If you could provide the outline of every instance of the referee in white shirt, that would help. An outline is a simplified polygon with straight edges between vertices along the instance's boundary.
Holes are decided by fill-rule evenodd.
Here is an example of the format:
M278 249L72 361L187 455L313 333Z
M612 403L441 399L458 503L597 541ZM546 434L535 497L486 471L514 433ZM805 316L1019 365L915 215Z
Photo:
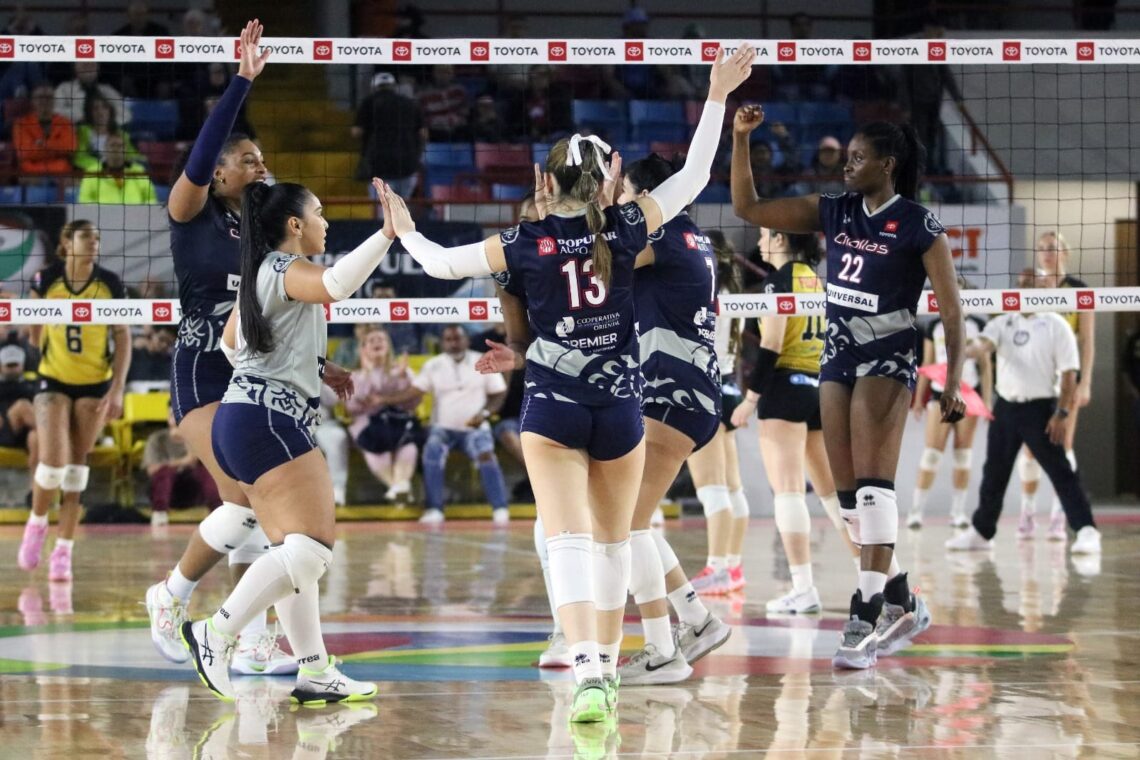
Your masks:
M945 543L952 550L989 549L1003 506L1005 492L1022 443L1028 447L1053 484L1072 529L1077 533L1072 553L1099 553L1101 546L1090 505L1078 477L1067 458L1064 447L1070 412L1075 402L1076 376L1080 363L1076 340L1067 322L1056 313L1004 314L988 322L978 339L970 340L965 355L974 359L991 352L997 353L996 400L987 440L987 454L980 487L979 504L972 517L972 526Z

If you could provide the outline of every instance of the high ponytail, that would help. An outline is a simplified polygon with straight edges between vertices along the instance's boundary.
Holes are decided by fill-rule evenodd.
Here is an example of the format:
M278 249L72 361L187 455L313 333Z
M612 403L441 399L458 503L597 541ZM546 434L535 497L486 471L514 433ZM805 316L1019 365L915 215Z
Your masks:
M599 152L591 145L583 142L581 152L582 161L580 165L567 165L567 157L569 150L569 139L562 139L552 147L547 157L546 171L554 176L563 194L585 204L587 225L594 238L592 257L593 275L607 288L610 284L612 273L612 252L604 236L606 220L598 199L604 178Z
M261 182L252 182L243 189L242 198L240 233L240 250L241 254L239 294L240 320L243 338L249 349L256 353L269 353L275 348L269 323L264 314L257 293L257 282L259 270L267 255L285 239L285 224L290 217L303 217L304 205L311 193L302 185L291 183L281 183L269 186Z
M870 143L876 155L880 158L895 157L896 166L892 176L895 192L909 200L916 200L918 193L919 182L926 165L926 150L919 139L917 132L911 124L896 125L884 122L874 122L860 129L858 133Z

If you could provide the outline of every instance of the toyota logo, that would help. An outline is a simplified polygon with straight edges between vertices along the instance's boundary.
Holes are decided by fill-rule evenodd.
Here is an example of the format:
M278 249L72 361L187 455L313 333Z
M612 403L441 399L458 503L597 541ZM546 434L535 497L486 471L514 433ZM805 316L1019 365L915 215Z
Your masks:
M87 43L82 43L77 46L77 50L79 54L87 55L93 52L94 45Z
M14 51L14 46L10 43L4 42L0 44L0 55L11 55Z
M159 306L155 308L154 313L155 317L160 318L166 318L170 316L171 310L167 307L163 306Z
M487 48L484 46L477 46L473 48L473 54L477 56L483 56L487 55Z
M1088 307L1093 305L1095 298L1090 294L1081 294L1078 298L1078 304L1082 306Z
M476 304L471 306L471 313L473 316L480 317L485 316L487 311L485 306Z
M1014 295L1008 295L1004 297L1003 303L1006 307L1013 308L1018 306L1019 302L1018 296Z
M1012 57L1018 55L1019 51L1018 47L1015 45L1007 45L1005 48L1005 54Z
M158 46L158 52L164 55L167 55L173 52L173 45L168 43L163 43Z
M638 43L628 43L626 46L626 54L629 55L635 56L640 54L641 48Z
M564 56L566 52L565 47L556 45L550 47L549 51L551 55L557 57Z
M11 308L8 304L0 305L0 319L6 320L10 319L11 315Z
M394 317L403 317L408 315L408 309L403 306L394 306L391 308L391 312Z
M410 54L410 50L409 46L405 45L397 45L394 51L396 56L406 56Z
M708 45L703 48L703 52L702 54L705 59L715 59L719 48L715 45Z
M74 314L77 319L81 319L86 318L90 316L90 308L83 306L76 306Z
M779 49L779 55L785 57L789 57L794 55L794 46L781 46Z
M331 47L328 45L318 45L316 48L316 53L323 56L331 54Z
M1094 49L1091 45L1083 45L1078 48L1078 54L1084 56L1092 56Z
M857 45L854 49L855 55L861 57L869 56L871 51L870 46L866 45Z

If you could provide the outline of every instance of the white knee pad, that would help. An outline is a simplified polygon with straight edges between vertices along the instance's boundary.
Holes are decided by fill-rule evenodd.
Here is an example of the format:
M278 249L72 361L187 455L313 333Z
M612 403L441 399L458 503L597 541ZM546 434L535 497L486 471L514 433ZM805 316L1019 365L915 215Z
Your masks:
M209 514L200 524L198 529L202 538L214 551L226 554L244 544L258 524L252 509L229 502L223 502L220 506Z
M332 550L316 540L302 534L288 534L279 548L269 554L281 562L288 575L296 593L300 593L300 590L318 582L334 559Z
M1041 470L1039 463L1033 458L1032 458L1023 450L1017 459L1017 468L1020 480L1023 482L1034 482L1040 480Z
M862 486L857 491L857 505L860 535L863 545L879 545L896 543L898 530L898 510L895 490L871 486Z
M781 535L789 533L810 533L811 523L804 493L788 492L775 494L774 499L774 513L777 530Z
M67 467L55 467L47 465L42 462L38 464L34 473L34 483L45 490L54 490L60 488L64 480L67 471Z
M571 604L594 601L593 577L594 573L592 538L589 534L563 534L545 539L550 566L553 601L555 609Z
M633 596L636 603L641 604L666 598L666 587L661 559L650 530L635 530L631 532L630 545L631 565L629 591Z
M953 456L955 469L964 470L970 469L972 460L972 449L954 449Z
M819 497L825 511L827 515L837 530L844 530L844 523L840 513L840 504L838 496L835 492L831 494Z
M541 567L546 571L549 567L549 560L543 523L540 517L536 517L533 534L535 549L539 559Z
M244 542L228 553L228 565L250 565L272 548L269 540L261 526L257 525L250 533Z
M704 486L697 489L696 494L702 506L706 518L723 511L732 509L732 503L727 486Z
M925 447L920 457L920 469L931 471L937 470L943 455L942 451L929 447Z
M65 467L65 471L61 487L64 492L83 492L87 487L89 481L90 471L90 467L83 465L70 464Z
M594 568L594 595L595 603L597 611L610 611L618 609L624 609L630 584L631 562L630 539L627 538L619 542L609 543L593 542Z
M663 574L666 575L681 564L665 537L658 531L651 530L650 532L654 540L661 561Z
M729 492L732 512L734 518L748 518L750 515L750 510L743 488Z
M1067 449L1066 452L1066 457L1073 471L1076 472L1078 468L1077 465L1077 461L1074 449Z

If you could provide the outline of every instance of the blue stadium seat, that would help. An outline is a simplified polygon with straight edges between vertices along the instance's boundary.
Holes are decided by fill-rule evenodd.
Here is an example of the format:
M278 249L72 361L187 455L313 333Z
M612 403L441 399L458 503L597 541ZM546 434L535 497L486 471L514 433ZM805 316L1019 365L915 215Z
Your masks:
M167 203L171 190L171 186L166 184L156 184L155 187L157 199L161 205Z
M687 143L689 138L689 127L682 122L653 122L636 125L633 129L633 138L647 142Z
M655 141L668 142L684 141L688 136L688 129L685 118L685 107L682 102L666 101L632 100L629 104L631 132L634 139L649 142Z
M0 204L20 204L22 201L22 188L19 186L0 186Z
M612 149L619 152L626 164L639 160L647 156L651 150L648 142L639 141L637 142L625 142L618 144L611 145Z
M491 188L492 192L492 199L496 201L519 201L532 189L526 186L508 184L494 183Z
M766 102L761 104L765 115L765 125L770 125L776 123L783 123L791 130L794 132L799 122L799 118L796 105L792 103L780 102Z
M23 202L30 205L39 204L49 204L59 202L60 195L59 188L53 183L50 184L28 185L24 187L24 197Z
M597 134L611 144L628 140L628 124L625 103L618 101L594 100L574 100L573 105L573 118L575 126L580 130Z
M424 162L428 179L427 185L452 185L459 174L475 172L474 152L471 143L456 143L432 142L427 144L424 154Z
M727 185L720 183L711 183L699 194L695 202L699 203L720 204L731 203L731 193L730 189Z
M146 138L162 140L171 139L175 136L180 120L178 100L148 100L127 98L124 103L131 115L130 123L126 126L137 141Z
M840 124L852 122L852 113L849 107L838 103L830 102L803 102L798 105L798 121L800 125L831 124Z
M536 142L531 145L532 151L532 155L533 161L544 166L550 149L554 143L540 142Z

